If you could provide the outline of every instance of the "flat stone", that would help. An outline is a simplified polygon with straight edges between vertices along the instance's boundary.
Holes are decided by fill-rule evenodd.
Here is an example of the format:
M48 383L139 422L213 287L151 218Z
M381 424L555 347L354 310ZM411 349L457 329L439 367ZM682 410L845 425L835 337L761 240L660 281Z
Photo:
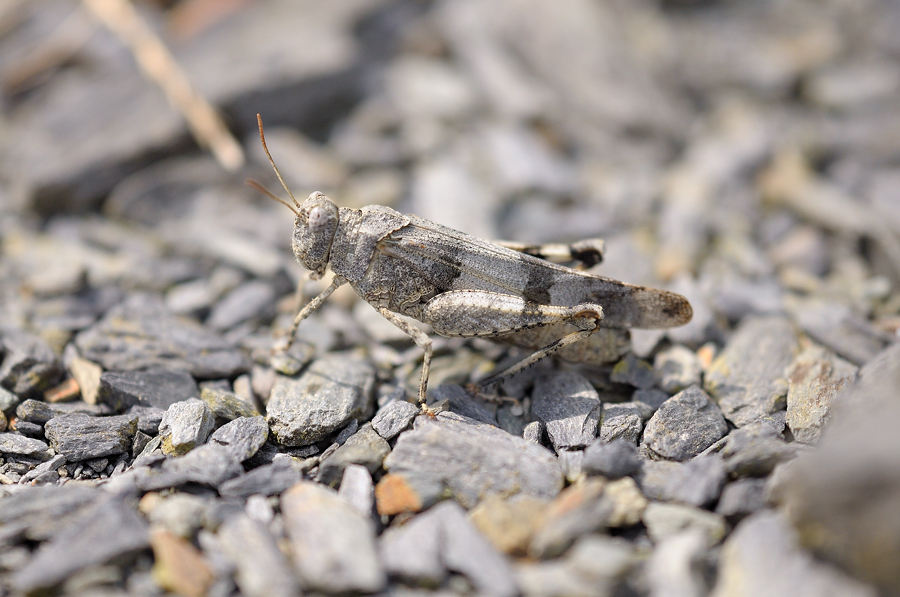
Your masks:
M472 507L488 494L497 493L509 496L519 494L529 495L540 498L552 498L562 488L563 476L555 457L542 447L493 427L461 419L450 413L441 413L435 418L417 417L413 430L402 433L392 451L383 463L390 473L422 473L441 478L457 500L464 506Z
M448 497L449 492L442 477L439 473L424 472L401 472L387 474L382 477L375 488L376 508L379 515L393 515L402 513L419 512L430 507L439 501Z
M675 345L667 349L659 352L655 357L653 367L657 385L662 390L670 394L674 394L694 385L700 385L702 369L697 353L682 345Z
M16 416L18 420L36 424L42 426L55 417L71 414L84 414L96 416L105 414L109 414L107 409L102 408L82 402L62 403L49 403L31 399L27 399L16 407Z
M245 322L258 319L274 312L275 291L271 284L261 280L252 280L239 286L215 303L209 316L206 321L207 326L219 331L225 331Z
M715 510L719 514L724 516L733 522L764 508L766 504L766 479L752 478L747 478L734 481L725 486Z
M255 494L269 496L278 495L300 480L302 476L295 466L287 459L277 459L270 464L260 466L244 474L223 482L218 488L220 494L224 496L245 498Z
M389 527L378 539L378 550L386 571L389 575L417 585L432 586L439 585L448 575L441 556L443 522L438 518L428 512L412 518L406 525Z
M214 427L215 421L212 413L206 405L198 399L190 399L185 401L173 403L167 410L160 423L159 432L162 442L161 447L164 454L171 455L181 455L206 442Z
M771 511L762 511L745 519L725 541L719 557L719 574L711 595L715 597L770 595L774 597L821 596L876 597L878 593L876 589L848 576L836 567L821 562L798 547L797 535L781 514Z
M106 371L100 377L100 387L98 393L98 401L109 406L119 412L133 406L153 407L165 410L174 403L198 397L200 391L192 375L184 369L152 367L143 370L127 371Z
M81 414L74 414L57 417L49 421L44 427L46 436L55 451L65 456L69 462L74 462L114 455L130 453L134 436L137 430L138 420L134 415L123 415L107 417L93 417Z
M41 545L26 566L15 572L11 578L12 589L21 594L28 594L55 587L75 573L88 567L105 564L114 560L119 562L126 561L135 556L149 546L149 536L146 524L126 497L110 496L97 504L47 542Z
M275 539L264 524L244 514L239 514L228 519L218 529L219 546L235 568L235 581L242 594L248 597L295 597L300 594L299 583L288 561L282 553Z
M319 471L316 480L327 485L334 485L340 481L346 468L352 464L363 466L373 475L381 469L384 459L391 451L390 446L385 439L378 435L371 424L365 424L330 455L323 459L319 466Z
M255 405L229 391L205 387L200 391L200 398L209 408L218 420L232 421L240 417L255 417L260 415Z
M900 552L900 471L896 455L900 453L900 408L897 401L897 389L900 385L900 344L895 342L862 368L858 380L840 392L834 402L832 420L816 446L789 464L789 472L780 499L805 545L815 550L819 557L835 563L855 576L878 586L883 594L897 594L900 590L900 571L896 565ZM744 526L758 514L743 521Z
M369 361L351 354L324 356L313 362L298 380L281 376L277 377L267 405L267 419L272 433L277 442L289 446L302 446L318 442L345 426L353 419L364 419L371 415L374 406L372 394L375 378L375 369Z
M704 507L713 503L719 497L727 477L726 467L721 456L715 454L696 457L684 463L668 476L664 491L668 499L697 507Z
M783 430L783 423L775 414L785 410L787 389L784 373L798 349L797 334L789 320L782 316L748 317L740 325L721 353L713 362L705 374L705 388L718 404L724 416L738 427L761 421L770 421L779 431Z
M64 372L60 359L46 341L39 336L19 331L3 332L2 341L5 355L0 366L0 385L19 397L26 398L30 397L39 398L42 392L62 381Z
M593 442L596 435L602 406L597 392L586 378L574 372L558 371L538 378L532 396L532 414L544 423L547 434L556 450L583 447Z
M617 439L607 443L600 439L591 444L584 452L584 458L581 465L584 473L602 475L611 479L616 479L634 473L640 469L641 461L636 447L632 442L622 439Z
M376 432L384 439L389 441L398 435L409 427L416 416L421 413L420 407L408 402L401 400L395 400L380 408L372 420L372 425Z
M179 457L165 459L158 470L144 467L133 470L136 474L135 485L146 492L176 487L189 483L195 483L215 487L230 479L237 477L243 473L243 468L238 460L227 448L218 445L204 444Z
M599 431L599 439L605 442L610 442L621 439L637 445L640 440L644 427L644 420L643 413L636 405L603 403L602 420Z
M687 529L699 531L708 546L715 545L726 536L727 526L723 516L687 505L656 502L651 502L644 511L642 519L649 535L654 543L658 543Z
M653 387L656 383L656 378L653 367L645 361L636 357L633 353L629 353L618 363L614 367L610 375L610 380L616 383L622 383L627 384L639 389L648 389Z
M344 470L338 491L338 495L352 506L361 514L365 516L372 516L375 511L374 483L372 475L366 467L358 464L348 464Z
M51 458L52 454L47 443L37 439L22 436L16 433L0 433L0 453L7 454L14 454L32 457L42 460L47 460Z
M36 481L46 473L57 471L62 466L66 464L67 460L65 456L61 454L57 454L50 459L36 466L22 477L22 482L27 483L34 480Z
M811 346L799 354L794 360L786 374L789 381L786 422L796 441L807 443L816 443L830 415L831 406L837 393L856 379L859 368L820 346Z
M238 460L243 462L254 456L268 438L269 429L264 417L260 416L236 418L213 432L208 439L209 443L227 447Z
M313 482L301 481L281 495L281 508L287 533L290 540L294 566L306 587L327 592L375 592L384 588L387 578L377 555L374 524L371 519L360 514L332 490Z
M158 368L186 370L196 377L202 379L231 378L248 370L250 363L241 351L221 337L193 321L176 317L169 313L160 297L150 294L134 293L122 303L110 309L98 323L77 335L74 341L82 356L101 365L107 370L119 371Z
M664 461L643 460L639 474L635 475L635 479L638 483L642 492L648 499L655 500L668 500L669 498L667 491L670 477L684 465L678 462Z
M644 430L643 443L649 449L663 457L679 461L690 459L704 450L725 435L728 430L727 424L718 408L701 388L694 386L677 394L665 402L648 422Z

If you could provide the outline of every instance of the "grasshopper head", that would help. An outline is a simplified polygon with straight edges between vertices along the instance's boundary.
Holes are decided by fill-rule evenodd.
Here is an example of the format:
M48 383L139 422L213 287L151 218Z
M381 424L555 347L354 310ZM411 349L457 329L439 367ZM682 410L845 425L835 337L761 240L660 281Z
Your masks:
M295 222L292 244L293 251L297 259L303 266L312 271L312 277L316 279L322 276L328 263L331 245L339 223L339 209L327 196L320 192L312 192L300 207Z

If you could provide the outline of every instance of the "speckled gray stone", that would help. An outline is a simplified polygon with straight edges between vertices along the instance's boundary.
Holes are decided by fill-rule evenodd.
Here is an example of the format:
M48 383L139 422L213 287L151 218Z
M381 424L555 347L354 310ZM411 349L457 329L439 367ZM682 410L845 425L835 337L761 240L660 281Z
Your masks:
M789 381L786 422L797 442L812 443L817 441L830 415L832 402L839 391L854 381L859 368L820 346L811 346L796 357L786 374Z
M109 371L135 370L156 367L186 370L201 379L231 378L249 369L250 364L244 353L217 334L189 319L176 317L169 312L159 296L136 292L108 311L98 323L76 335L75 342L82 356L101 365Z
M610 442L621 439L637 445L640 440L644 425L643 412L635 405L625 404L603 403L602 418L598 437L605 442Z
M727 424L718 408L701 388L693 386L672 397L661 406L647 424L644 431L643 442L647 448L665 458L680 461L689 459L701 452L725 435L728 430Z
M584 451L584 458L581 464L582 470L589 474L596 474L615 479L634 473L640 468L641 462L637 449L632 442L622 439L617 439L607 443L602 440L597 440Z
M675 345L667 349L659 352L654 359L654 371L657 384L660 389L670 394L674 394L691 386L700 384L702 370L700 362L695 352L682 345Z
M181 455L206 442L214 427L215 421L212 413L205 403L196 398L172 404L166 411L159 426L159 433L162 440L161 446L163 453L171 455Z
M664 491L668 499L699 507L705 507L714 502L719 496L726 481L727 475L725 466L721 456L714 454L695 457L689 461L684 463L670 474L667 479Z
M351 354L335 354L319 358L297 379L280 376L276 379L267 407L267 419L272 433L277 442L289 446L304 446L320 441L344 426L353 419L364 419L370 415L374 406L372 392L375 379L375 369L368 360Z
M218 488L220 494L224 496L237 497L246 497L256 494L270 496L279 494L301 479L301 475L297 467L292 464L289 459L280 458L275 460L270 464L260 466L244 474L223 482Z
M37 439L25 437L16 433L0 433L0 453L7 454L15 454L37 458L41 460L47 460L52 456L47 443Z
M306 587L331 593L358 592L366 593L380 591L386 584L387 578L377 555L374 524L371 519L362 515L333 491L317 483L301 481L281 495L281 508L287 533L290 540L294 566Z
M243 468L235 456L226 447L210 444L205 444L192 450L183 456L165 459L157 470L144 467L133 469L134 477L134 485L145 491L152 491L175 487L189 483L195 483L215 487L242 474Z
M45 425L45 435L55 451L66 456L69 461L73 462L130 452L134 436L137 430L138 420L135 415L124 415L108 417L92 417L81 414L74 414L54 418Z
M452 413L441 413L435 418L417 417L413 430L401 434L392 452L384 461L385 468L392 473L418 473L439 476L461 504L471 508L489 493L498 493L509 496L521 493L546 498L555 496L562 487L563 475L556 458L543 447L507 433L497 428L461 418Z
M134 371L108 371L101 374L98 398L100 402L120 411L132 406L141 406L165 409L175 403L197 397L199 393L199 388L190 373L183 369L164 368L157 367Z
M787 383L784 375L798 348L797 333L789 320L782 316L750 317L742 322L719 356L711 364L705 375L705 388L717 402L724 416L738 427L761 421L767 421L780 432L784 426L783 413L786 407Z
M91 405L81 401L55 404L29 399L16 406L16 416L18 420L36 424L42 426L54 417L79 413L97 416L110 413L108 408Z
M54 587L76 572L91 566L104 564L113 560L126 561L149 546L149 537L146 523L136 510L134 503L127 497L114 495L104 499L38 549L29 562L12 576L11 585L18 594L29 594Z
M553 445L558 451L568 448L579 448L590 444L596 436L602 406L597 392L585 377L575 372L557 371L538 378L532 396L532 414L544 423L548 435Z
M243 416L231 421L213 432L208 439L209 443L221 445L229 449L238 460L244 461L254 456L267 439L269 430L264 417L260 416L243 417Z
M386 440L376 433L371 424L366 424L350 437L331 454L323 459L319 466L319 472L315 480L330 485L334 485L340 481L347 466L354 464L363 465L372 475L380 470L384 459L390 451L390 447Z
M279 548L276 540L269 531L266 525L242 513L228 519L218 529L219 546L236 569L235 581L242 593L248 597L295 597L300 594L299 583L289 563Z
M397 436L400 432L406 429L411 425L413 420L421 411L420 407L408 402L401 400L394 400L378 410L372 421L372 426L379 435L386 440L390 440Z

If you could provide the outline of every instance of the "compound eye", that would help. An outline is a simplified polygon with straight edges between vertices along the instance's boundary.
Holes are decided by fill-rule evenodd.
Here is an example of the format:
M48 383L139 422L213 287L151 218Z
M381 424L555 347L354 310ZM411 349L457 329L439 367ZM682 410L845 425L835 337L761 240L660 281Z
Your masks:
M308 224L311 229L318 230L327 227L330 217L329 210L323 207L318 206L311 209L308 216Z

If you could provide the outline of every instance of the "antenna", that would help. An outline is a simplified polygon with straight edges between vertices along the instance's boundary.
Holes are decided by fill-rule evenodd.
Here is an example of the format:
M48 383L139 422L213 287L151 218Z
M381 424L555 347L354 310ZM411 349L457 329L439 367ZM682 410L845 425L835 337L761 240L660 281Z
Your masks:
M301 208L301 205L294 196L286 184L279 171L267 147L265 139L263 125L261 116L258 112L257 118L261 142L264 150L279 180L297 208ZM265 191L270 195L272 194Z
M270 198L288 207L295 215L299 215L297 208L281 198L275 195L260 183L253 179L246 179L245 184L258 191Z

